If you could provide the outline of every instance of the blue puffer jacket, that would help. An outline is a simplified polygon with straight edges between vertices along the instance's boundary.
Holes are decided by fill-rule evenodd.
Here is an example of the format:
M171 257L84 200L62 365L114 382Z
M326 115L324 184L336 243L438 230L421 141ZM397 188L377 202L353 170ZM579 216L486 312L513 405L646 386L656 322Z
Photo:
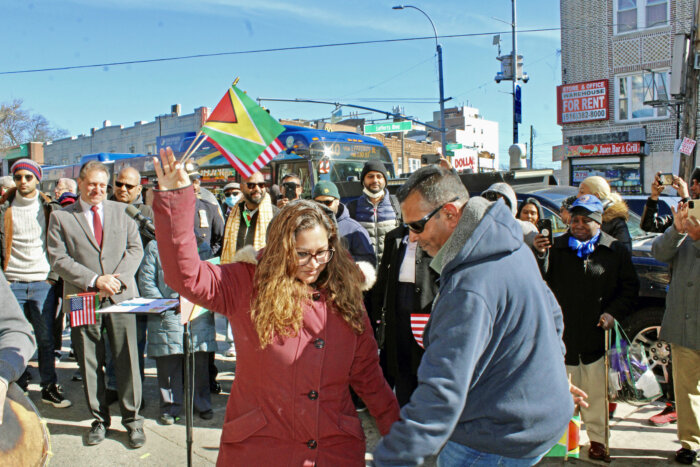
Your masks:
M377 263L374 249L370 238L365 228L355 220L350 217L348 210L345 205L339 203L336 219L339 233L343 240L346 247L356 262L363 261L369 262L376 267Z
M184 329L180 319L180 314L176 314L175 310L169 310L161 315L149 315L147 328L148 338L147 355L151 358L180 354L184 354L183 339ZM151 298L177 298L178 294L165 283L156 241L151 241L144 250L144 258L137 277L139 290L142 297ZM206 312L191 322L191 332L193 339L193 352L213 352L217 350L215 329L213 312Z
M364 194L359 198L352 201L347 206L350 213L354 213L354 218L368 233L375 251L376 261L380 263L384 248L384 238L387 233L397 227L401 223L391 203L389 191L385 189L385 195L376 207Z
M448 439L476 450L513 458L532 458L547 452L557 441L565 430L574 410L564 363L562 312L550 290L540 276L533 254L524 243L520 226L502 200L492 204L479 197L469 199L458 225L431 263L431 267L440 273L439 289L424 335L425 351L418 370L418 386L401 412L401 419L392 425L390 433L382 439L374 453L375 465L418 465L426 455L435 454Z

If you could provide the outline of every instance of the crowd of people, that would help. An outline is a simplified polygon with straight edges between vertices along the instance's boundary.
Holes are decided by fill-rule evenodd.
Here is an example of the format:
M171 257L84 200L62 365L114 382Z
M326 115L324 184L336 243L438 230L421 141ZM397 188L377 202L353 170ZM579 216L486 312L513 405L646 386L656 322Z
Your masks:
M218 465L277 465L282 458L290 465L365 465L365 442L357 411L368 409L383 436L372 456L376 465L419 465L426 457L438 454L438 465L535 465L560 438L578 405L590 440L589 458L608 460L604 419L614 407L606 407L604 332L635 311L639 282L632 261L627 206L603 177L589 177L580 184L578 194L562 203L560 215L569 230L553 238L542 205L532 197L519 203L512 186L496 182L479 196L471 196L455 172L441 165L426 166L413 173L395 195L388 193L386 167L379 161L367 161L361 174L362 196L345 205L334 182L317 181L308 200L301 199L305 182L299 174L284 174L278 188L268 186L261 172L223 186L221 204L201 184L197 165L179 163L169 149L154 160L159 186L145 191L138 170L128 167L116 174L111 188L109 168L94 160L83 165L77 180L59 179L52 198L39 190L42 168L26 158L12 164L10 179L0 179L0 258L5 279L0 286L6 306L0 314L0 413L8 383L15 381L26 391L31 373L26 366L36 344L42 403L74 411L56 375L55 356L61 350L63 333L75 296L92 291L104 306L135 298L184 298L207 309L191 322L194 358L193 408L201 419L212 419L211 393L220 391L214 355L218 351L213 311L227 317L225 356L236 358L236 372L222 429ZM159 397L158 424L176 424L183 413L184 330L177 309L154 315L97 313L96 323L70 326L70 341L92 424L85 436L87 446L100 444L109 433L111 403L117 402L131 449L144 446L143 411L144 357L155 359ZM652 254L672 268L661 338L672 345L674 392L667 394L669 405L659 417L678 422L678 463L693 463L700 444L700 322L700 221L689 213L689 201L700 200L700 168L696 168L688 185L678 176L672 182L682 200L668 217L658 216L659 197L664 188L657 174L642 219L642 229L661 233L653 242ZM126 214L128 205L156 225L149 230Z

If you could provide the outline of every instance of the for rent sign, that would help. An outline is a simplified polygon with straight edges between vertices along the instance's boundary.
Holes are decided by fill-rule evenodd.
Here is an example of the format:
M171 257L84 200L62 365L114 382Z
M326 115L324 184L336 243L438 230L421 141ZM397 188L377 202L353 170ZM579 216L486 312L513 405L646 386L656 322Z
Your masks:
M559 125L599 120L605 120L609 119L608 107L608 80L600 80L587 82L563 85L557 86L557 116Z

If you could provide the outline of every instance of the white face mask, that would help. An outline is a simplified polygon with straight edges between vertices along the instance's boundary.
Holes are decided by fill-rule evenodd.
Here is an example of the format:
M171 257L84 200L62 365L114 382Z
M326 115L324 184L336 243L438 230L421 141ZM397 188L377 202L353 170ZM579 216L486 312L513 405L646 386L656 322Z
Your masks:
M234 207L238 202L241 198L241 195L236 196L232 194L230 195L225 197L225 203L230 207Z

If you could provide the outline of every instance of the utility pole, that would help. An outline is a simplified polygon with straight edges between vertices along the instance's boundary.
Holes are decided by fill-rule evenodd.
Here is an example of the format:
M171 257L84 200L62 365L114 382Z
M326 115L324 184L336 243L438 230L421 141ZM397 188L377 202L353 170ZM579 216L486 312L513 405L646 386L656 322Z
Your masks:
M516 0L512 0L512 72L513 74L512 79L513 109L513 144L518 144L518 124L516 114L516 88L518 79L517 72L517 49L516 4ZM443 127L444 129L444 122Z
M534 130L532 125L530 125L530 168L534 170Z

